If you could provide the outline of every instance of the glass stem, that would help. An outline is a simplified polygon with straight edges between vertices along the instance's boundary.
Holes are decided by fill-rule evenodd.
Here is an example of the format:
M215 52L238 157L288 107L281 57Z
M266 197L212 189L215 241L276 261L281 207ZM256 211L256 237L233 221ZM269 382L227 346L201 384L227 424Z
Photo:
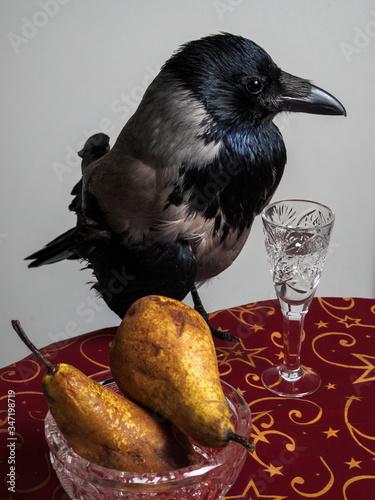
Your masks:
M299 312L301 311L296 312L290 309L287 311L283 310L283 332L284 358L282 368L282 375L289 379L297 379L302 376L302 372L300 366L301 347L303 331L304 319L307 311Z

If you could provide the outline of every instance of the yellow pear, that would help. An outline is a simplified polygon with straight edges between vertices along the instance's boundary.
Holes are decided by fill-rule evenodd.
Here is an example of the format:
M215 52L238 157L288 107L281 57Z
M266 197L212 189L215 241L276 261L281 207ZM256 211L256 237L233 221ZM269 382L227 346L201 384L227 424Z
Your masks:
M43 391L53 418L68 443L77 454L89 461L109 468L131 472L160 472L171 471L197 463L198 458L188 437L167 421L161 422L150 412L90 378L73 366L63 363L56 365L51 364L29 340L18 322L13 320L12 325L21 338L47 367L42 383Z
M231 440L240 442L250 451L254 451L254 444L246 437L241 437L234 433L234 427L231 421L229 408L221 386L216 353L210 330L206 322L199 313L187 305L166 297L151 295L137 300L129 309L118 329L110 349L110 368L115 381L123 393L134 401L158 413L171 421L182 431L202 446L218 448L226 446Z

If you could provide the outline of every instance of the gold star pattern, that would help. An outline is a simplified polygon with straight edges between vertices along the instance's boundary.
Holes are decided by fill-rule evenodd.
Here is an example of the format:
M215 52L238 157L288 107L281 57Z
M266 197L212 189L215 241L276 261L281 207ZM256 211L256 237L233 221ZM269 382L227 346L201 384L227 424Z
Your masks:
M262 325L258 325L254 324L255 325L250 325L248 326L254 330L254 334L255 333L260 330L264 330L264 327Z
M241 390L241 389L237 387L237 389L236 389L239 394L243 396L246 391L247 390Z
M281 470L283 466L277 467L271 464L265 469L263 469L264 471L269 473L271 478L272 477L275 475L283 475L283 472L282 474Z
M353 382L354 384L359 383L366 382L375 381L375 357L367 355L361 354L352 353L352 355L361 360L364 364L363 368L369 367L368 368L357 380ZM372 372L372 376L368 376ZM372 360L374 361L369 361Z
M321 431L326 434L327 434L327 439L331 437L338 437L337 434L340 430L334 430L330 427L328 431Z
M234 361L238 361L254 367L256 366L253 358L258 358L265 359L257 355L263 351L267 349L267 347L258 348L252 349L246 348L243 343L242 339L239 340L241 341L235 345L235 351L233 347L216 347L217 353L220 358L218 358L219 364L226 364L230 363Z
M352 318L346 315L345 316L343 319L338 320L338 323L344 324L347 329L351 328L350 327L359 325L361 321L361 318Z
M260 430L258 425L256 424L257 420L261 420L265 417L268 417L272 411L273 410L265 410L267 411L256 412L252 412L252 435L256 436L256 442L261 441L266 443L269 444L269 441L264 433ZM259 425L262 426L262 424Z
M247 484L245 490L241 494L233 496L225 496L225 500L237 500L241 499L254 500L260 499L269 500L283 500L287 498L286 496L272 495L264 495L260 494L257 488L253 479Z
M318 329L322 328L326 328L328 324L327 322L322 322L324 321L320 320L319 323L315 323L315 324L318 328Z
M335 389L336 389L336 384L329 383L326 385L324 386L328 389L326 390Z
M353 459L355 458L351 458L351 461L349 462L345 462L348 466L349 464L349 469L356 468L361 468L360 465L363 462L361 461L357 461Z
M309 374L309 373L313 374L314 372L313 368L307 366L303 367L305 368L305 373Z

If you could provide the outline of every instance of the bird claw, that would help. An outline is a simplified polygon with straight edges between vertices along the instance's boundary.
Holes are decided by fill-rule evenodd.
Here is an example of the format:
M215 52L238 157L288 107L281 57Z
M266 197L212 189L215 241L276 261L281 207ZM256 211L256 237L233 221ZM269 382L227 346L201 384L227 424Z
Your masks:
M239 338L233 335L227 331L217 330L210 324L209 320L208 315L202 303L196 288L194 285L191 291L195 309L204 319L208 325L213 336L221 340L228 341L234 341L240 343Z
M234 335L227 331L218 330L211 325L207 314L204 309L200 310L196 309L202 316L208 325L210 329L211 333L215 338L226 341L234 341L239 343L240 341L238 337Z
M218 330L213 327L208 323L212 334L215 337L221 340L228 341L240 342L239 338L227 331Z

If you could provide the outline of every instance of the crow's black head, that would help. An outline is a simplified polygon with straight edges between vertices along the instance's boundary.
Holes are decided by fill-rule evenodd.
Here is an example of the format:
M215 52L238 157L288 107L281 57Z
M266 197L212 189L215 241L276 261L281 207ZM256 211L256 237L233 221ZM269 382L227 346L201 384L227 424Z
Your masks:
M345 109L333 96L314 86L307 80L296 77L281 70L260 46L245 38L226 33L206 37L186 44L168 60L163 69L172 73L191 94L202 102L210 115L215 121L227 126L244 128L270 121L279 111L297 111L322 114L346 114Z

